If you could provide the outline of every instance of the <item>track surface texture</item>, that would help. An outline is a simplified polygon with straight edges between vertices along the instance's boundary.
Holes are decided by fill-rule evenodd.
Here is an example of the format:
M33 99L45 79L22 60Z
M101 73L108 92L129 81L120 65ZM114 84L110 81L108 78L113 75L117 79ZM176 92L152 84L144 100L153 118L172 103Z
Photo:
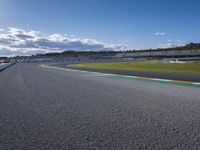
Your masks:
M74 67L70 67L65 63L61 63L59 64L54 64L51 66L63 67L61 68L75 69L89 71L99 72L104 73L117 74L122 75L137 76L153 78L167 79L174 80L179 80L193 82L200 82L200 75L198 74L189 74L171 73L157 72L141 71L137 71L119 70L101 69L92 68Z
M193 149L200 149L200 92L199 88L160 84L143 81L123 79L109 77L88 75L84 73L65 71L40 67L36 64L17 64L0 73L0 149L3 150L67 150L114 150L161 149L172 149L176 150Z

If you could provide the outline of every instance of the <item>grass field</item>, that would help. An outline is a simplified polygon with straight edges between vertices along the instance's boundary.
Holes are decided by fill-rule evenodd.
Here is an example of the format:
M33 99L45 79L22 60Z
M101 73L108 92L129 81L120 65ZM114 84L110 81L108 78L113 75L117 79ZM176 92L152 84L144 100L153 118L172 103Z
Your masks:
M108 69L123 70L127 70L142 71L161 72L166 72L179 73L196 74L200 74L200 63L189 63L177 64L179 63L171 64L158 63L148 62L111 62L107 63L93 63L75 64L74 64L70 66L77 67L94 68L103 69Z

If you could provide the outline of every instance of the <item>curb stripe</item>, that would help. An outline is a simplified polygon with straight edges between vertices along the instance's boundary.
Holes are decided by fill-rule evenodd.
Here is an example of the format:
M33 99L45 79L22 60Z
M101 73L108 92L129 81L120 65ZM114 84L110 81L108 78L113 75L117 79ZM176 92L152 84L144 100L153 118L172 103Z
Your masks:
M193 84L193 82L185 81L173 80L170 82L175 82L188 84Z
M197 82L193 83L195 85L200 85L200 83L195 83Z
M99 76L105 76L118 77L123 78L140 80L147 81L154 81L158 83L162 83L178 85L194 87L200 88L200 83L198 82L192 82L186 81L174 80L164 79L156 78L152 78L136 76L128 76L124 75L112 74L97 72L88 71L80 70L71 69L55 67L43 65L38 65L41 67L49 68L52 69L56 69L66 71L80 72L84 73L88 73L93 74Z
M157 81L170 82L173 80L164 79L152 78L152 80Z

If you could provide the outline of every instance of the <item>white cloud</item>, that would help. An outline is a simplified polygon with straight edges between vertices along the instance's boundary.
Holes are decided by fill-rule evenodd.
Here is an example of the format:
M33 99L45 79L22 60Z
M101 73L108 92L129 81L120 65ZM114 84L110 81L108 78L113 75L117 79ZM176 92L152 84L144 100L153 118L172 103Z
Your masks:
M5 30L1 28L0 27L0 32L3 32Z
M163 36L167 34L164 32L155 32L157 33L153 33L158 36Z
M163 44L158 44L158 48L171 48L172 47L172 43L161 43Z
M55 52L59 52L68 50L83 51L111 51L126 50L127 48L126 46L120 45L107 44L103 42L93 39L85 39L77 38L74 36L69 36L57 33L49 35L43 35L38 31L26 31L21 29L13 28L10 27L6 29L5 28L4 32L0 33L0 56L7 56L24 55L28 55L40 53Z
M167 40L167 42L165 43L158 44L158 48L169 48L183 46L186 44L184 41L178 40Z

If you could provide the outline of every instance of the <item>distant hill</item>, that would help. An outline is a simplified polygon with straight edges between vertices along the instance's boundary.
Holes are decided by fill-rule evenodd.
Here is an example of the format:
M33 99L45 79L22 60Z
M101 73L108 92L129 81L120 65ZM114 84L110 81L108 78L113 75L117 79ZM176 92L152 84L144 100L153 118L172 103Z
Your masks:
M140 50L136 50L118 51L77 51L70 50L62 52L52 53L40 54L29 56L28 57L28 58L32 58L54 57L66 57L64 56L73 57L86 57L84 56L95 58L95 57L98 58L102 56L104 57L107 56L115 56L116 54L125 53L143 52L164 51L182 50L200 50L200 43L191 43L184 46L169 48L164 48L152 49ZM13 58L16 59L20 59L27 58L27 57L28 56L17 56ZM0 57L0 60L5 60L9 58L4 57Z
M72 57L80 57L89 56L87 57L92 56L98 56L96 57L103 56L109 56L114 55L119 52L111 51L98 51L100 52L94 51L75 51L67 50L69 51L65 51L60 53L53 53L39 54L31 56L33 57L61 57L65 56Z
M62 52L60 53L52 53L42 54L34 55L37 57L42 57L47 56L45 57L57 56L57 57L66 55L69 56L73 57L88 56L107 56L105 55L109 56L114 55L118 53L126 53L139 52L137 51L142 52L159 51L165 51L182 50L200 50L200 43L192 43L188 44L184 46L169 48L163 48L153 49L139 50L135 50L119 51L102 51L96 52L98 51L78 51L80 52L74 51L70 51L72 50Z
M189 44L188 44L184 46L177 47L167 48L163 48L153 49L139 50L130 50L126 52L133 52L138 51L136 52L141 51L141 52L154 51L166 51L181 50L200 50L200 43L191 43Z
M189 43L191 44L187 44L186 46L180 47L172 48L170 49L179 50L200 50L200 43Z

